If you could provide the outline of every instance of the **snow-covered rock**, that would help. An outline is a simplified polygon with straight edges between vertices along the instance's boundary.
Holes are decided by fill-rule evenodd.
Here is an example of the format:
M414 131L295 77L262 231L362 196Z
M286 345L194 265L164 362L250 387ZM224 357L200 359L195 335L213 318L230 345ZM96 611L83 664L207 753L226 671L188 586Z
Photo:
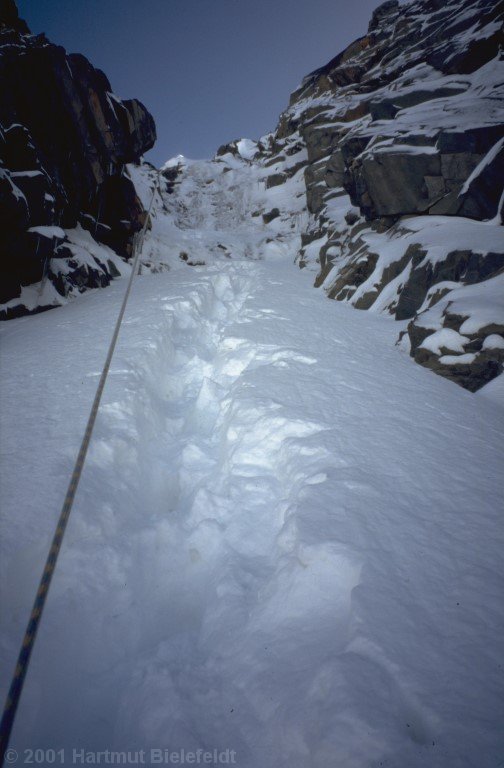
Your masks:
M126 258L130 253L133 233L141 228L146 213L137 199L131 180L123 172L124 163L136 160L155 142L155 128L151 116L137 100L121 101L111 91L107 78L81 55L67 55L63 48L52 44L42 35L31 35L25 23L19 19L13 0L4 0L0 5L0 77L2 84L0 107L0 210L1 317L11 317L58 304L70 293L106 284L119 272L108 267L110 249ZM101 255L81 262L71 240L62 230L74 230L78 225L92 233L95 244L92 251ZM41 302L34 304L24 300L27 294L40 296ZM47 280L56 290L46 291ZM48 304L41 301L50 294L52 298ZM107 246L100 251L99 242Z
M375 10L367 34L321 68L305 77L282 116L271 143L277 151L293 142L306 148L305 180L309 225L302 237L299 265L319 268L315 284L324 288L330 297L349 302L357 308L391 312L398 320L411 319L409 334L415 360L473 390L503 370L500 355L485 347L485 355L480 354L488 330L480 327L478 339L471 342L478 354L461 368L454 362L417 352L417 328L426 328L423 319L415 317L456 287L461 305L464 287L489 279L504 268L503 206L504 130L502 111L504 68L499 47L503 13L500 5L488 0L415 0L403 6L391 0ZM496 314L488 328L503 324L502 307L493 304ZM476 311L471 290L464 315ZM441 324L448 322L440 312Z

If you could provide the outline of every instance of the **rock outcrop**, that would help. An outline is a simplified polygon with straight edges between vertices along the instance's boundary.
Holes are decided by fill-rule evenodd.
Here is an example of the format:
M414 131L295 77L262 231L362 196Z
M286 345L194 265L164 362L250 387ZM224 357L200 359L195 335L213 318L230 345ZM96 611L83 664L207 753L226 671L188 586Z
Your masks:
M9 316L26 313L28 307L21 297L24 287L38 283L47 276L60 293L108 283L118 271L112 254L129 258L133 233L143 225L145 211L125 170L125 164L139 159L144 152L153 146L156 136L154 121L143 105L136 100L122 101L115 96L105 75L80 54L68 55L62 47L50 43L44 35L31 35L24 21L20 20L13 0L0 0L0 77L2 84L0 107L0 190L1 206L0 259L2 279L0 302L8 305L2 315ZM82 259L69 231L87 230L92 236L83 238L89 243L93 240L108 246L99 258L87 248L87 259Z
M271 139L272 165L292 151L305 149L304 172L310 222L302 239L303 246L298 257L300 265L318 269L315 285L323 287L331 298L351 302L356 308L390 312L398 321L410 320L402 345L409 337L410 353L416 360L473 391L502 371L502 350L494 338L502 333L503 301L492 300L494 322L478 323L476 316L483 315L485 285L504 271L503 202L504 154L504 66L501 56L503 3L492 0L414 0L406 5L390 0L375 10L367 33L324 66L307 76L296 90ZM472 316L473 333L461 334L456 349L429 344L427 337L445 329L459 330L465 319ZM448 308L451 292L456 291L460 323L456 324ZM274 174L267 184L280 184L286 179ZM439 303L435 324L431 308ZM482 304L475 303L476 292Z

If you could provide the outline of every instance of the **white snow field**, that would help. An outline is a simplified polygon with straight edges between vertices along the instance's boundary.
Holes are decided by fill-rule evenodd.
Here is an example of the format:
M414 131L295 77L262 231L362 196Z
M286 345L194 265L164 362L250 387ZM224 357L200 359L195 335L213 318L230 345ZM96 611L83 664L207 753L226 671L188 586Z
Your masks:
M140 751L127 764L174 764L203 762L201 750L212 751L212 764L233 763L243 768L497 768L504 759L502 678L503 672L502 487L504 406L482 391L475 396L415 364L394 342L399 326L391 319L328 300L311 288L312 275L282 258L232 261L223 257L219 263L141 276L135 282L89 454L35 648L11 743L21 757L26 749L64 749L64 765L84 764L84 750L105 765L105 751ZM53 311L8 322L1 327L2 607L1 684L5 694L125 287L122 279Z

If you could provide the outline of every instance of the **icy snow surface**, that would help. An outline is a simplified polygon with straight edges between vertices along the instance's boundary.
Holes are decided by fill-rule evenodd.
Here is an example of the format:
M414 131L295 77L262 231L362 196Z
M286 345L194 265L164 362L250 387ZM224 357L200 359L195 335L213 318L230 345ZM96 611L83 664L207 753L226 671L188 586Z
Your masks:
M496 767L504 755L502 691L502 508L503 408L490 397L470 394L417 365L393 345L398 326L389 319L326 300L311 287L312 276L284 260L230 261L223 257L219 264L138 277L133 290L75 506L36 645L11 745L22 755L25 748L86 749L231 749L242 768ZM5 693L126 283L121 280L46 314L11 321L2 327L2 606L1 683Z

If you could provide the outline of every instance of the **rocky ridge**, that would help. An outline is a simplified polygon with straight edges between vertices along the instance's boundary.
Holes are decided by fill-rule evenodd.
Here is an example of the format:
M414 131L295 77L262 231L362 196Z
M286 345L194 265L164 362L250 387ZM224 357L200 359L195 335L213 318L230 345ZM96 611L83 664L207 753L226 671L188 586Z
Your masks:
M80 54L68 55L62 47L50 43L44 35L31 35L26 23L20 19L13 0L0 0L0 78L2 82L2 97L0 105L0 186L1 218L0 253L2 279L1 300L4 318L46 308L58 302L59 297L91 287L105 285L121 271L123 262L130 254L133 233L141 228L146 214L125 168L126 163L137 161L154 143L156 136L154 120L138 100L121 101L115 96L105 75Z
M397 320L408 320L407 334L401 337L416 361L474 391L503 370L504 307L498 299L504 265L503 208L504 147L502 35L503 3L490 0L416 0L405 5L389 0L375 10L367 33L324 66L307 76L293 95L270 141L271 162L305 150L304 173L310 222L303 236L298 263L318 271L315 284L322 287L331 298L352 303L356 308L390 312ZM478 291L483 305L489 303L495 308L491 321L477 322L474 297ZM268 185L283 184L287 174L271 174Z

